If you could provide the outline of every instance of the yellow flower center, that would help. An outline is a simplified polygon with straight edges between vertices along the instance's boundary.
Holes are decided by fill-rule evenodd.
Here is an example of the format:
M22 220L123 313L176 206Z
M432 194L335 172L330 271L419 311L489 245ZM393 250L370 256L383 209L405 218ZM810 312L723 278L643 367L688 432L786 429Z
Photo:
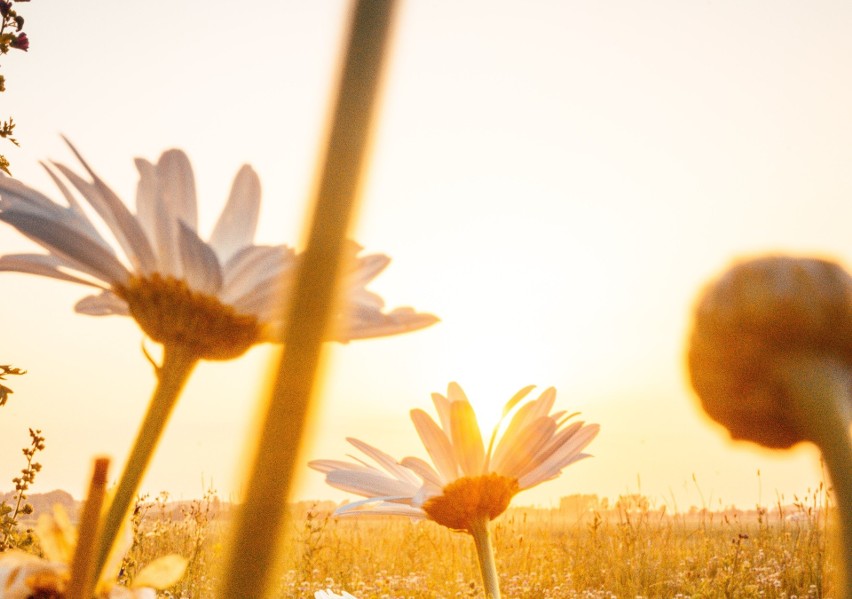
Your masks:
M222 303L217 297L191 290L184 281L170 277L164 277L156 273L148 277L133 277L126 286L115 287L115 293L127 302L131 315L150 338L165 345L181 345L189 348L201 358L212 360L224 360L238 357L259 339L261 327L256 317L238 313L229 305Z
M421 506L429 518L442 525L455 530L464 530L470 532L472 523L486 516L491 521L506 510L512 497L520 490L516 479L492 473L487 475L459 478L443 488L441 495L430 498Z
M46 569L30 575L26 578L25 583L28 588L32 593L28 596L34 599L62 599L65 595L68 575L67 570L61 573L50 569Z

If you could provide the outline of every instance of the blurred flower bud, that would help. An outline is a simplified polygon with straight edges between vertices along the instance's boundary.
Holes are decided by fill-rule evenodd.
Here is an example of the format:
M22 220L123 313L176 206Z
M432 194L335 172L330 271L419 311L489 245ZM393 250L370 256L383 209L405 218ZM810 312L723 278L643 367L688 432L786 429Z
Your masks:
M23 27L24 23L24 19L21 15L16 15L14 18L16 25L16 30L20 32Z
M15 36L10 43L11 47L25 51L27 51L29 47L29 41L26 34L22 32Z
M804 356L828 359L845 368L852 368L852 277L838 264L821 259L768 256L738 263L707 287L697 303L688 353L688 365L692 384L705 410L713 419L727 427L733 438L749 440L769 447L784 448L805 440L813 440L798 418L798 409L782 374L786 360Z
M4 0L0 0L0 16L5 18L9 13L11 9L11 2Z

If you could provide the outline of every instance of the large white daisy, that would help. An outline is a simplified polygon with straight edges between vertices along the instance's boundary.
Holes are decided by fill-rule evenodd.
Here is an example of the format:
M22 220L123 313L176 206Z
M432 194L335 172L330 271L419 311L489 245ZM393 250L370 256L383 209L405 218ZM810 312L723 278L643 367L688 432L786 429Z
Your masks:
M34 597L64 597L69 586L70 569L77 543L78 534L61 505L56 505L53 514L42 514L38 521L36 532L44 558L16 549L0 553L0 599L28 599ZM183 575L188 560L173 554L156 559L141 570L129 588L116 584L124 555L131 549L132 539L128 527L120 545L116 547L94 590L97 599L155 599L157 595L155 589L165 589L177 583Z
M135 161L140 176L134 215L71 146L88 175L88 179L58 163L46 167L66 203L59 203L15 179L0 176L0 218L49 251L45 254L19 254L0 257L0 270L30 273L83 284L100 290L76 303L75 311L96 316L115 314L132 316L149 337L163 344L185 346L204 359L229 359L240 355L254 343L279 339L282 326L281 298L287 295L300 256L286 246L254 245L260 205L260 182L254 170L246 164L237 173L226 205L207 242L199 237L195 183L189 160L181 150L166 150L155 164L141 158ZM404 307L385 313L382 299L365 288L388 264L390 259L382 255L356 256L362 249L353 242L348 246L347 267L342 283L344 298L334 338L339 341L396 334L421 328L436 322L437 318ZM97 229L71 189L79 193L103 221L121 252Z
M459 384L451 383L446 396L436 393L432 396L440 424L422 410L416 409L411 412L412 421L433 463L414 457L407 457L400 461L357 439L348 440L374 463L358 461L318 460L310 462L309 466L325 474L329 485L367 498L339 508L338 513L361 512L395 514L429 519L455 530L471 532L484 521L492 520L504 511L515 494L558 476L564 468L589 455L582 452L598 433L600 426L572 420L575 415L562 411L551 413L556 397L556 389L548 388L536 399L518 406L534 387L525 387L506 403L502 417L513 414L501 435L499 423L495 428L486 447L473 409Z

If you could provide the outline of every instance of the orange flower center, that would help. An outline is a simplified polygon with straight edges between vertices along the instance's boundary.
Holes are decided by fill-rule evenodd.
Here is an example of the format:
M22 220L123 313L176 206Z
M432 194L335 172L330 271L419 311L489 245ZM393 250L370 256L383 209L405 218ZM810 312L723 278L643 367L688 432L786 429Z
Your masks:
M472 523L485 517L489 520L493 520L507 509L511 499L520 489L516 479L492 473L474 477L463 477L454 481L445 487L442 494L429 499L421 506L429 518L442 525L455 530L463 530L471 532Z
M133 277L126 286L115 287L115 293L127 302L130 313L145 333L153 340L166 345L181 345L189 348L201 358L212 360L223 360L235 358L241 355L252 345L258 342L261 327L256 317L238 313L229 305L222 303L217 297L191 290L183 280L162 276L156 273L148 277Z
M65 595L68 575L66 571L61 574L53 570L47 569L29 575L25 580L25 584L32 593L28 596L34 599L62 599Z

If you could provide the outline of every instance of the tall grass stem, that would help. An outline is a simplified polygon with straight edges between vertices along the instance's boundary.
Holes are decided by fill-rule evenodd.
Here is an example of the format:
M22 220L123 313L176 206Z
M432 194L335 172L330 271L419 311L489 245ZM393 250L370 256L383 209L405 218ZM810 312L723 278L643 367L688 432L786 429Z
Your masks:
M354 209L366 148L384 50L390 27L395 0L359 0L354 9L340 84L333 114L324 163L320 173L307 244L290 303L283 348L249 473L246 497L236 516L233 534L225 562L224 579L218 597L230 599L259 599L268 596L272 589L279 544L284 527L290 486L319 365L322 342L327 339L335 307L334 287L339 273L345 239Z
M70 580L66 595L66 599L87 599L93 595L98 580L95 576L96 562L100 529L100 518L106 490L108 468L110 460L106 458L97 458L94 463L93 473L78 526L78 536L70 570Z

